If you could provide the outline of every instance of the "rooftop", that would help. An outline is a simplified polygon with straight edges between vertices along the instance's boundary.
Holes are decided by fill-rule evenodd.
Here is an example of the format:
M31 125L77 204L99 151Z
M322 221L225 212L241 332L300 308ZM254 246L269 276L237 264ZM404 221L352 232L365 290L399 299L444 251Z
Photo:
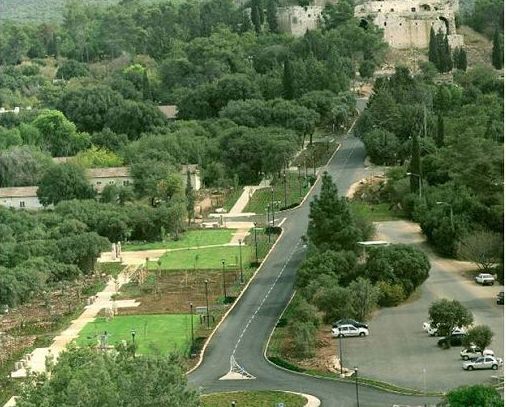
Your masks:
M38 186L28 186L26 187L14 187L0 188L0 198L31 197L37 197L37 192Z
M123 167L97 168L89 169L86 170L86 175L90 178L101 178L124 177L129 177L129 168L125 166Z

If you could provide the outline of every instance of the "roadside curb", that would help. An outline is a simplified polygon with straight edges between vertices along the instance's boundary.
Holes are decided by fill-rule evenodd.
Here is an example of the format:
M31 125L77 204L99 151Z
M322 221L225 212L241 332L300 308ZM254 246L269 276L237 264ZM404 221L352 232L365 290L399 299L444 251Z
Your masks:
M200 351L198 363L188 371L184 374L188 375L198 368L201 364L203 360L203 356L208 345L217 330L221 325L225 319L229 314L236 306L243 295L247 290L249 286L255 278L258 273L263 267L264 264L269 257L271 253L277 245L284 233L283 227L280 234L256 270L241 291L239 295L236 299L232 305L224 314L213 330L211 332Z
M287 393L301 396L305 398L306 398L307 402L304 406L305 407L320 407L321 405L321 401L316 397L312 395L298 392L295 392L283 390L268 390L270 391L274 391L283 393ZM237 390L239 391L218 392L205 394L204 396L206 396L216 394L231 394L238 393L247 392L247 390Z

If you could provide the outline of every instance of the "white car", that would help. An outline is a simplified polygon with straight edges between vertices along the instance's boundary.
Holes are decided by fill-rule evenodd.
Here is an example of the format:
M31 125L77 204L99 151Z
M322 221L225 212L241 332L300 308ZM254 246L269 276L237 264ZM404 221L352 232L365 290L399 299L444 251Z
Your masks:
M359 336L361 337L370 335L369 334L369 330L365 328L359 327L361 328L358 328L350 324L345 324L332 329L332 336L334 337L338 337Z
M438 325L434 326L433 326L428 322L424 322L423 325L423 329L431 336L435 336L438 332ZM465 328L464 328L457 327L452 330L452 334L462 334L466 333L466 332Z
M481 349L474 345L473 345L468 348L463 349L460 353L460 355L463 360L467 360L477 358L483 356L494 356L494 351L489 349L485 349L482 353Z
M479 275L475 277L475 281L479 284L486 285L493 285L495 280L495 278L490 274L484 273L480 273Z
M501 367L503 362L501 358L496 358L492 356L484 356L474 359L463 362L463 370L488 369L497 370L500 365Z

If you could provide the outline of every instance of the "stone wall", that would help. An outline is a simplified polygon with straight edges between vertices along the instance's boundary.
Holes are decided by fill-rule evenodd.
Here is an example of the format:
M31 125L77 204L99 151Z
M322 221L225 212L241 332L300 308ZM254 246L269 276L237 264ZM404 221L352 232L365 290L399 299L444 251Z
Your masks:
M283 32L290 33L297 37L303 36L308 30L313 30L317 28L319 23L321 14L323 7L317 6L302 7L300 6L288 7L278 8L278 22L280 31Z

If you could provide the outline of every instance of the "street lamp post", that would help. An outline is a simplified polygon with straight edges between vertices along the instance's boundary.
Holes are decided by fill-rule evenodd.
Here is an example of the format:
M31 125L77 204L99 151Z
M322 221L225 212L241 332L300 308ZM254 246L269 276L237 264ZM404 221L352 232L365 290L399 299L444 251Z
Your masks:
M266 209L267 209L267 223L266 227L268 236L268 241L270 245L271 242L271 236L270 219L270 204L269 204Z
M131 329L132 343L134 346L135 348L135 339L136 333L135 329Z
M421 175L415 173L409 172L407 172L406 175L411 176L419 177L418 178L418 183L419 187L418 190L419 194L419 198L422 199L422 180Z
M191 301L190 304L190 315L191 333L191 347L190 354L192 354L194 349L194 337L193 318L193 305Z
M358 367L354 367L355 375L356 393L356 395L357 407L360 407L359 400L358 380Z
M223 287L224 303L226 303L227 295L226 289L225 272L225 261L223 258L221 262L222 264L222 273Z
M274 227L274 220L275 222L274 215L274 189L275 188L271 187L271 205L272 223L272 227Z
M452 231L456 230L454 228L453 210L453 208L451 204L447 202L439 201L435 203L438 205L445 205L449 206L450 210L450 220Z
M206 314L207 326L208 330L210 328L209 311L208 294L208 281L207 279L203 282L205 283L205 287L206 305Z
M340 335L338 336L339 340L339 349L340 367L340 374L343 375L343 363L342 346L342 335Z
M239 254L240 272L240 283L243 284L243 272L242 255L242 239L240 239L238 240L239 244Z
M287 181L286 172L283 173L284 185L284 203L285 209L287 206Z
M255 249L255 253L256 263L258 266L258 250L257 233L257 224L255 221L254 226L254 235Z

